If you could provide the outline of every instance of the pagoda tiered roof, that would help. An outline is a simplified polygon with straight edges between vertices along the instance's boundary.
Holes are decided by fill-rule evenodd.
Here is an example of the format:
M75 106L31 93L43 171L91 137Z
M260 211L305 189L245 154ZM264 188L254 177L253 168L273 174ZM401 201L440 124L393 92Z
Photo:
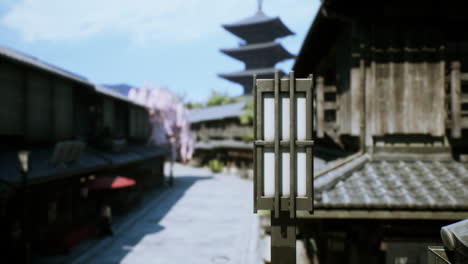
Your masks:
M246 62L248 65L250 61L262 59L266 61L270 62L270 66L275 64L280 61L287 59L295 57L290 53L280 44L276 42L266 42L268 43L263 43L244 45L236 48L224 49L220 50L225 54L241 61Z
M226 30L250 43L270 42L277 38L288 36L294 34L291 30L289 30L279 17L271 17L267 16L260 10L254 15L233 23L229 24L222 25Z
M273 78L276 71L278 71L280 77L285 75L283 71L273 68L258 68L256 69L251 69L237 72L220 74L218 76L233 82L240 84L244 87L244 93L251 94L253 81L253 76L255 75L259 78Z
M246 18L234 23L223 25L226 30L239 37L245 40L246 43L240 45L239 47L226 49L221 49L221 52L245 63L245 70L240 72L218 74L218 76L243 86L245 95L251 94L252 90L253 75L257 75L258 78L273 78L274 74L278 70L274 68L277 63L286 59L294 58L294 56L290 53L280 44L274 41L275 39L294 34L286 26L279 17L270 17L264 14L261 7L263 1L259 1L258 10L255 15ZM281 71L279 71L281 77L285 74Z

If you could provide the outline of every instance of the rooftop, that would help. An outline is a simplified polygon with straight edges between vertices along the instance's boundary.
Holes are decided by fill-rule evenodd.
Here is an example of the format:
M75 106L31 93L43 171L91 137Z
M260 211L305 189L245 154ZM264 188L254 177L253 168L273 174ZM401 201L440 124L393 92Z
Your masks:
M170 149L166 146L150 147L139 145L129 145L127 151L116 153L111 153L97 150L87 147L81 155L79 161L68 165L61 164L53 167L50 162L54 153L54 147L37 148L31 149L31 169L28 180L30 184L40 183L46 181L70 175L74 175L92 172L99 168L124 165L133 162L141 161L153 157L166 155ZM15 185L19 185L22 179L18 169L14 164L17 164L17 153L12 151L2 152L0 159L0 182L6 182Z
M280 44L276 42L272 41L270 42L262 43L245 45L235 48L225 49L221 49L221 53L222 52L230 56L243 61L252 58L265 57L272 58L271 60L276 62L286 59L295 57L290 53Z
M81 83L88 86L94 85L84 77L48 63L40 60L37 58L13 49L4 46L0 46L0 56L16 62L30 66L62 77L68 79Z
M257 77L263 75L273 76L274 72L278 71L280 71L274 68L260 68L258 69L252 69L236 72L219 74L219 76L227 79L231 78L242 77L246 77L253 78L253 75L257 75Z
M277 38L283 37L294 34L281 20L279 17L272 17L266 16L260 9L255 15L248 17L236 22L229 24L222 25L225 29L250 43L255 43L271 41Z
M228 118L238 117L242 112L247 103L247 98L241 101L236 103L210 107L203 108L191 110L189 113L189 120L191 123L195 123L213 120L216 120Z
M316 179L315 204L316 209L379 210L426 210L430 211L441 210L468 210L468 164L454 161L384 161L370 161L367 156L363 156L338 173L333 171Z

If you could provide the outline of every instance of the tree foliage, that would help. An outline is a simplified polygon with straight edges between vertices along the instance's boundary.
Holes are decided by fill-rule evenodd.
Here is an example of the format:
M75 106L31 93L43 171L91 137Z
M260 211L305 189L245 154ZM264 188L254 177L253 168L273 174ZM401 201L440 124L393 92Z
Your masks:
M254 99L250 98L247 103L244 109L240 115L239 114L240 123L243 125L248 125L252 123L253 119L253 100Z
M222 105L239 102L241 100L238 98L232 98L227 95L228 94L224 94L214 91L213 91L211 95L208 99L206 103L206 106L210 107L211 106L217 106Z
M201 103L197 103L189 102L185 104L185 107L190 110L194 109L198 109L203 107L203 104Z

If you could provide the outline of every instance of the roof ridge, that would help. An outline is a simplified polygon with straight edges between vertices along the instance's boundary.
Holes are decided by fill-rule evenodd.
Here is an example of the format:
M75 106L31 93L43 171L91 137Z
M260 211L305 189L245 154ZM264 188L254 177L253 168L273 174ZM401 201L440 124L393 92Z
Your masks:
M314 181L314 185L315 189L321 191L333 188L336 184L352 175L353 172L363 167L367 163L371 161L369 154L364 154L358 157L327 173L318 177Z

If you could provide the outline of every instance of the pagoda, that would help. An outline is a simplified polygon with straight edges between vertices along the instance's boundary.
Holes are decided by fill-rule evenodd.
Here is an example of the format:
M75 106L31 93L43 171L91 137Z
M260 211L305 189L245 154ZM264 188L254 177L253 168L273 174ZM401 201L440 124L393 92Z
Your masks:
M289 30L279 17L270 17L264 14L262 10L262 1L258 0L258 10L255 15L246 18L235 23L223 25L226 30L246 41L236 48L226 49L221 49L221 52L245 63L245 70L237 72L219 74L220 77L239 84L243 86L244 90L244 95L248 95L252 93L252 76L257 74L257 78L273 78L275 70L275 64L286 59L295 57L285 49L282 45L275 41L275 39L295 34ZM285 74L280 70L280 76Z

